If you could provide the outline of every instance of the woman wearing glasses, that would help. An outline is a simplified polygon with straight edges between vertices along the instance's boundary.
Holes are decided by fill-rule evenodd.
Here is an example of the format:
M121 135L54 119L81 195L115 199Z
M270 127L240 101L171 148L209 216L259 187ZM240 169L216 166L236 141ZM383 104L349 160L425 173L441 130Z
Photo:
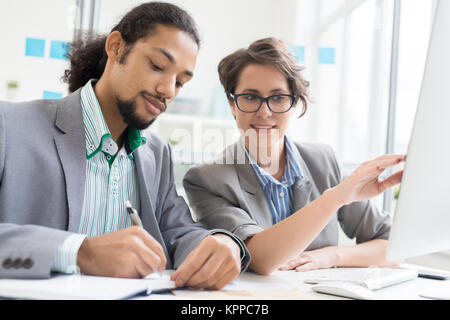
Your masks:
M295 142L286 135L289 121L295 115L306 113L309 83L301 75L302 68L298 66L283 43L275 38L266 38L253 43L246 49L239 50L224 58L219 65L219 76L226 93L231 110L241 134L239 141L227 147L222 156L212 163L193 168L186 174L183 182L190 203L198 220L210 228L225 228L244 240L251 255L250 269L261 274L268 274L277 268L284 270L294 269L298 271L337 266L363 266L392 264L384 259L390 227L390 217L378 209L369 199L378 195L401 181L401 171L380 182L379 176L386 168L404 161L404 155L385 155L361 165L349 176L345 175L331 148L325 145ZM349 238L356 238L356 246L338 246L338 223Z

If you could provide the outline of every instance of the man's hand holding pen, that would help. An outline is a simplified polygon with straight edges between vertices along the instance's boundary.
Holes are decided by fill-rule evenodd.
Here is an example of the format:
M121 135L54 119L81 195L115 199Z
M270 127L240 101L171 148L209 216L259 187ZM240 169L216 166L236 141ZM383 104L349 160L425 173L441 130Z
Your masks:
M134 225L128 228L94 237L85 238L78 252L77 263L82 273L92 275L131 278L145 278L151 273L164 271L167 261L162 246L143 227L137 211L127 202L127 210ZM203 239L197 248L192 251L178 268L170 277L178 287L188 287L212 289L220 289L239 275L241 270L240 253L240 248L232 238L224 234L214 234Z
M165 269L167 261L162 247L149 233L142 228L137 226L133 226L128 228L94 237L90 237L86 238L80 247L77 258L77 263L82 273L92 275L117 277L132 278L143 278L156 271L161 272Z

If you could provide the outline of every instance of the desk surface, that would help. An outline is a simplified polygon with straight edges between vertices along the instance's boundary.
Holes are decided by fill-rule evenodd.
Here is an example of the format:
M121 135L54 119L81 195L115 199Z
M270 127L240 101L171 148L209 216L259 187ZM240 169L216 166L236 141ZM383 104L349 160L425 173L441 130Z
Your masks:
M275 295L274 299L303 299L302 295L290 296L292 289L297 289L307 299L330 300L342 300L347 298L313 292L310 287L314 286L303 282L312 276L307 272L285 271L276 271L268 276L261 276L251 272L246 272L242 274L234 281L225 287L222 291L232 295L234 290L236 292L245 290L258 291L272 291ZM380 289L374 291L378 299L385 300L420 300L427 299L420 296L420 294L435 287L444 286L448 287L450 293L450 280L441 281L422 278L419 278ZM204 292L197 295L187 292L178 296L170 294L158 295L154 294L147 297L141 297L138 299L226 299L227 295L215 295L214 292ZM256 295L253 299L273 299L267 297L267 295ZM424 269L437 270L433 269L410 265L403 265L404 266L424 270ZM236 295L229 298L236 299ZM252 299L248 296L243 299ZM165 271L170 273L171 271Z

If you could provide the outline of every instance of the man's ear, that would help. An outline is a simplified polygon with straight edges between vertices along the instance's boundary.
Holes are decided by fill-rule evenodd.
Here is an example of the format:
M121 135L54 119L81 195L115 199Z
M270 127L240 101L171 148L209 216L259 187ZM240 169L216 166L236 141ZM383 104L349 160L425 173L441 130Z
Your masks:
M107 54L109 59L119 62L125 48L125 42L122 37L120 32L118 31L114 31L107 37L105 45L105 50Z

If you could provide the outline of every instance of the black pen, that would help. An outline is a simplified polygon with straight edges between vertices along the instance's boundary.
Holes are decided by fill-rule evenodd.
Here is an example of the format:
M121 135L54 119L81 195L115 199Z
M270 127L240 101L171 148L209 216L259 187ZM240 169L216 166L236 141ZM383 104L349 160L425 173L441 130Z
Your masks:
M126 200L125 203L126 208L129 215L133 223L133 225L143 228L143 225L141 220L137 212L132 206L129 200Z
M128 213L132 221L133 225L143 228L143 225L141 220L136 209L133 208L129 200L125 200L125 205ZM162 273L163 272L155 271L159 276L159 278L162 278Z

